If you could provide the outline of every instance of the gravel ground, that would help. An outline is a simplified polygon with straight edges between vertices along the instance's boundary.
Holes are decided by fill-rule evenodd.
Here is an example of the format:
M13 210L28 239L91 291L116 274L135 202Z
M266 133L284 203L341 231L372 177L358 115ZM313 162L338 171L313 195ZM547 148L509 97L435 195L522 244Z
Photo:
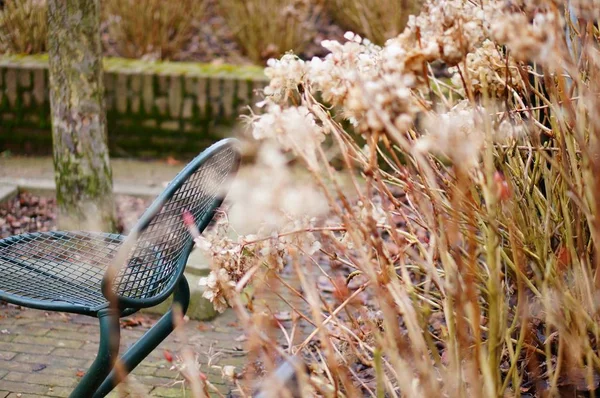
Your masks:
M23 192L13 199L0 205L0 238L5 238L9 236L28 232L45 231L57 230L56 224L57 212L55 197L50 196L40 196L25 192ZM115 197L117 212L119 232L126 233L133 226L150 202L149 200L130 196L119 195Z

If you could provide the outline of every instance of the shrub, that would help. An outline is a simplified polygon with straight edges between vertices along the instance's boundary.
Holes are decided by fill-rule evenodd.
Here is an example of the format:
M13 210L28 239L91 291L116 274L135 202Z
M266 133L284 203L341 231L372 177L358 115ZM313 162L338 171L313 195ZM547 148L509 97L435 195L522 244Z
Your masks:
M562 10L553 2L522 1L506 8L504 1L429 0L404 33L379 48L347 33L347 42L325 41L329 56L304 61L288 53L269 65L264 114L251 117L249 128L254 145L260 145L256 162L240 175L230 197L240 199L229 214L229 221L251 221L240 238L226 234L222 224L199 246L210 253L214 270L204 281L207 296L221 310L231 304L245 327L252 363L247 374L272 369L278 358L294 355L307 362L307 376L298 376L304 396L404 396L411 397L462 396L557 396L594 394L600 377L600 340L598 295L600 291L600 120L597 114L600 64L593 8ZM453 77L443 82L430 73L430 63L440 61L452 67ZM293 162L312 178L299 180L289 169ZM348 122L367 144L359 144L344 126ZM293 283L281 277L280 270L296 276ZM566 46L565 34L581 44ZM331 165L341 158L341 171Z
M219 5L222 16L249 58L255 63L263 64L267 59L280 56L290 50L299 53L313 40L316 34L316 21L320 13L320 7L309 0L220 0Z
M6 52L26 54L41 53L46 51L47 29L47 4L45 0L6 0L0 10L0 52Z
M129 58L172 59L176 57L190 40L195 30L195 25L203 16L206 4L206 0L182 0L174 1L152 0L102 0L104 20L107 26L110 39L114 42L118 55Z
M420 0L329 0L325 2L328 11L337 23L346 29L362 35L377 44L383 44L386 40L396 36L401 33L405 26L409 15L417 12L421 2Z

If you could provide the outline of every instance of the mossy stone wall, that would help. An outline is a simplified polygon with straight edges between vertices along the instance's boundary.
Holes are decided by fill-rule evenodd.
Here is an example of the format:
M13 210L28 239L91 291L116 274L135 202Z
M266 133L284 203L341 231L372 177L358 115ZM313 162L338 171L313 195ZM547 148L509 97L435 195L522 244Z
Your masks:
M230 133L240 114L247 112L247 106L256 103L260 90L268 83L261 68L253 67L224 65L220 66L192 63L149 62L109 58L104 60L104 78L108 125L108 137L111 156L159 157L172 156L180 158L189 158L195 155L209 144ZM48 85L48 65L46 56L0 56L0 151L7 150L22 154L52 154L52 147Z

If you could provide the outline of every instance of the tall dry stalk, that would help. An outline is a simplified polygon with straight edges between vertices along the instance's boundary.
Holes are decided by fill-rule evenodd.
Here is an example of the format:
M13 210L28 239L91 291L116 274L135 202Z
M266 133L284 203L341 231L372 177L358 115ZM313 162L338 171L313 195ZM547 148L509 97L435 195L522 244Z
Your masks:
M45 52L47 47L47 5L46 0L6 0L0 10L0 53L35 54Z
M178 55L190 40L195 30L195 25L202 19L206 5L206 0L163 1L159 0L128 0L124 1L114 0L103 0L102 5L109 34L120 56L131 58L172 59Z
M316 34L316 28L315 24L320 12L320 7L315 2L308 0L223 0L218 3L222 15L248 57L257 64L263 64L270 58L278 57L288 51L301 52L314 38Z
M332 0L323 2L328 11L337 23L347 29L360 34L377 44L383 44L388 39L395 37L402 32L408 19L409 15L417 13L422 2L423 1L417 0Z
M600 377L598 288L600 284L599 220L600 154L598 103L600 61L595 10L581 4L565 11L551 1L526 1L507 9L503 1L431 0L401 35L378 47L348 33L345 42L325 41L329 56L304 62L289 53L266 69L270 81L263 114L250 117L250 139L257 148L255 161L242 173L230 197L235 203L230 212L199 245L211 255L214 270L204 281L207 296L222 310L230 304L245 327L251 360L245 377L261 377L275 369L281 358L300 357L308 366L298 390L304 396L523 396L559 396L587 394L598 389ZM452 79L436 79L429 65L439 60L451 67ZM251 385L238 378L238 388L248 394Z

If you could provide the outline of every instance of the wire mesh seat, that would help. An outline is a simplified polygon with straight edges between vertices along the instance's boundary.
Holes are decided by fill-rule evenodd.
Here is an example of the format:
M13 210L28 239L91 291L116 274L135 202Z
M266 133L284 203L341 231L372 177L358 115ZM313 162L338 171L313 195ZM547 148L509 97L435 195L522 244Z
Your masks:
M82 232L45 232L43 233L30 233L7 238L0 241L0 290L13 297L13 302L21 303L24 298L37 302L41 307L48 303L54 303L57 307L73 305L85 313L108 303L101 290L102 278L107 267L116 255L123 242L123 235Z
M213 218L215 212L222 202L231 178L236 173L240 159L233 139L226 139L215 144L199 155L180 172L146 211L128 236L94 232L57 232L29 233L10 237L0 240L0 299L27 307L84 314L99 317L101 336L98 356L71 396L76 397L105 396L122 379L110 372L117 354L119 337L118 318L146 307L157 305L173 294L175 303L185 315L189 302L189 288L183 274L188 257L193 247L193 240L183 220L183 214L190 216L201 233ZM121 357L125 374L135 368L173 329L173 310L166 314L133 346Z

